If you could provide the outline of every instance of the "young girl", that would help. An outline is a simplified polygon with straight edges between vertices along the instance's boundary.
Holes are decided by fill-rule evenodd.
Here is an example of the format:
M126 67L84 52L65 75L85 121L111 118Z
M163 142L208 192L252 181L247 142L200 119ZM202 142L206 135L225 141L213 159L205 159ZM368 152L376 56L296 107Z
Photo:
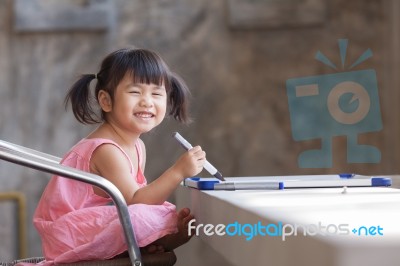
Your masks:
M146 160L145 146L139 137L154 128L162 122L167 112L177 120L183 122L188 122L187 105L188 91L184 83L173 73L156 53L142 49L122 49L109 54L102 62L100 71L96 74L82 75L71 88L66 97L66 103L71 102L74 115L80 123L89 124L101 122L99 127L73 147L62 160L62 164L102 176L111 181L121 192L127 203L139 247L156 247L162 250L171 250L188 241L187 224L193 217L187 207L176 214L175 206L165 201L184 178L194 176L202 170L205 159L205 152L198 146L185 153L167 170L156 180L148 185L143 174ZM98 259L109 259L127 250L124 238L115 207L111 206L111 199L101 190L91 185L54 175L44 192L34 215L34 224L42 239L43 252L46 260L61 263ZM93 80L97 81L95 89L95 96L101 112L100 117L96 114L90 92L89 85Z

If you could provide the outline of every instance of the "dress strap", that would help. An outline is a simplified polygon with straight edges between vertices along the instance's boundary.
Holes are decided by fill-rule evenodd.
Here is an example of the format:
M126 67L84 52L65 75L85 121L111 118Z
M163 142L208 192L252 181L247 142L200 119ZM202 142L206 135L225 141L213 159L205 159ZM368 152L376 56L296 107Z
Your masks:
M147 181L143 173L142 166L143 155L142 150L142 146L139 139L138 139L135 145L137 153L138 159L138 168L136 178L137 183L141 186L143 186L147 184Z
M141 168L142 158L142 147L141 147L139 139L138 139L135 144L136 152L137 152L138 162L138 167Z

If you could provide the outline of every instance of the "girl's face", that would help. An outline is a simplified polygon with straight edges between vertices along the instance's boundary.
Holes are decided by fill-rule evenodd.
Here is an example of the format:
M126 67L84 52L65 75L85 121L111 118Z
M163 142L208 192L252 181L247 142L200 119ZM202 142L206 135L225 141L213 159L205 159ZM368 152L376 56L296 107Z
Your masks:
M114 99L111 110L107 115L107 119L110 123L112 121L124 130L128 130L137 134L141 134L149 131L161 123L166 114L167 104L167 94L164 85L134 83L130 74L127 74L120 82L115 91Z

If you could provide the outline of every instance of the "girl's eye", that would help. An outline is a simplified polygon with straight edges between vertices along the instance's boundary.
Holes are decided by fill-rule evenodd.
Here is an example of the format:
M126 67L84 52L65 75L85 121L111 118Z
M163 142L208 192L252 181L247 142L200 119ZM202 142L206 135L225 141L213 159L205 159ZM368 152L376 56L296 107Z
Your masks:
M138 91L131 91L128 93L136 94L140 94L140 92Z
M153 95L158 96L163 96L163 94L161 93L153 93Z

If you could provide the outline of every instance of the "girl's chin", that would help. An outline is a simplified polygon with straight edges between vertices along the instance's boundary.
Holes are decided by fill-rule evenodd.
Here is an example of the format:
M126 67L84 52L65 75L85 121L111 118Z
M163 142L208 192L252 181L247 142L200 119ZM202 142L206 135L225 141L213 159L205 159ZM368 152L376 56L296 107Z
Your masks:
M146 125L141 125L139 128L139 129L141 133L146 133L150 131L159 125L159 122L158 124Z

